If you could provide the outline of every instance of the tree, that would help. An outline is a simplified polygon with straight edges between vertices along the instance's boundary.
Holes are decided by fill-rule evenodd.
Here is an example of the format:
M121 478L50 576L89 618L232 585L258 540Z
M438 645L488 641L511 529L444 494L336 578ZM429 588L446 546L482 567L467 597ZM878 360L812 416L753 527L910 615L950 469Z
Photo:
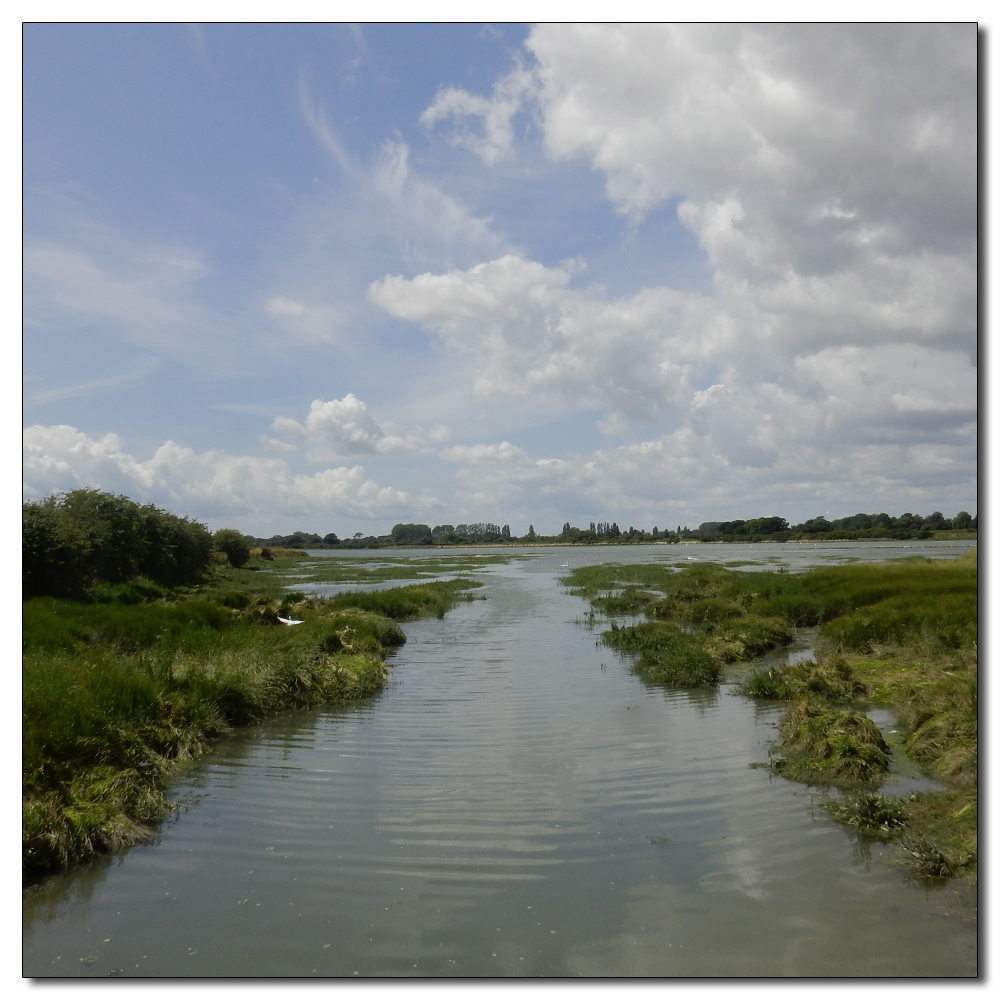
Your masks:
M239 532L234 529L219 529L213 536L214 547L218 551L225 553L231 565L236 568L244 567L250 556L250 547L246 538Z
M399 523L393 527L390 537L392 542L398 544L416 544L432 541L432 532L428 525L411 523L405 524Z
M972 518L968 512L964 511L960 511L952 520L953 527L957 529L970 529L972 526Z

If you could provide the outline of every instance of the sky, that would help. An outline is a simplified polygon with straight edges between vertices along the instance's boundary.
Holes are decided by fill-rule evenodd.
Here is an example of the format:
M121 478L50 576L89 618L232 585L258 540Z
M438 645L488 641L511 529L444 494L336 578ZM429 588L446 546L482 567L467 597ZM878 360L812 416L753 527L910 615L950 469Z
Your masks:
M819 515L976 510L977 153L975 24L419 24L26 24L24 31L24 495L28 500L86 485L261 537L293 531L381 534L397 522L509 524L514 535L603 520L650 529L776 514L795 522Z

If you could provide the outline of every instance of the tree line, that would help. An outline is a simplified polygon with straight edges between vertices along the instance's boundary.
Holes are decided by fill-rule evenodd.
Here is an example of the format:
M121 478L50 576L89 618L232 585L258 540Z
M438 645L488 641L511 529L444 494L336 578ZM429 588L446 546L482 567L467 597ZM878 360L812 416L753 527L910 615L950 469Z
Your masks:
M353 537L341 540L334 532L323 536L301 532L251 540L254 544L295 548L377 548L393 546L569 542L575 544L636 544L656 542L678 542L684 540L741 542L870 538L907 539L932 537L935 531L978 529L978 517L962 511L949 519L937 511L928 516L906 513L896 517L885 514L859 514L830 521L820 516L795 525L778 516L703 522L696 528L678 526L674 529L654 527L651 531L631 526L623 530L613 521L590 522L587 528L575 527L567 520L559 533L547 535L536 532L533 524L523 536L512 535L509 525L486 523L429 526L425 524L399 523L388 534L375 536L357 532Z
M88 599L102 586L113 586L144 579L169 589L201 582L214 560L242 567L250 557L252 546L259 546L265 559L271 548L315 549L511 543L632 544L689 540L739 542L872 538L903 539L933 537L934 532L978 530L978 517L962 511L947 519L938 510L926 517L908 512L896 517L885 514L859 514L831 521L819 516L793 526L777 515L740 520L703 522L695 529L621 528L613 521L592 522L584 529L565 522L559 534L542 535L531 525L523 536L512 535L510 526L484 522L454 525L396 524L389 534L376 536L359 533L342 540L333 531L323 535L299 531L263 539L225 528L212 533L200 522L119 496L86 488L23 504L23 592L25 599L42 596Z

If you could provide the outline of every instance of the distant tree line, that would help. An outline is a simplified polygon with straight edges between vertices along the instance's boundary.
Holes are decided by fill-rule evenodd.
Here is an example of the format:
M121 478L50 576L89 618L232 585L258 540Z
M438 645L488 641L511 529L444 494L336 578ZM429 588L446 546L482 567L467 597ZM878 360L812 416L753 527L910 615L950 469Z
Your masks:
M257 545L306 549L341 548L374 548L419 545L452 545L521 543L634 544L688 540L739 542L839 539L870 537L895 539L928 538L936 531L978 529L978 519L963 511L948 520L938 511L926 517L909 513L894 517L887 514L862 514L831 521L819 516L797 525L790 525L786 519L776 516L760 517L742 520L704 522L694 529L678 525L675 529L661 529L655 525L651 531L631 526L625 531L612 521L590 522L588 528L579 528L566 521L558 535L538 534L532 524L523 536L512 536L509 524L478 523L430 526L425 524L397 523L389 534L376 536L357 532L353 537L342 540L333 532L323 535L300 532L250 540Z

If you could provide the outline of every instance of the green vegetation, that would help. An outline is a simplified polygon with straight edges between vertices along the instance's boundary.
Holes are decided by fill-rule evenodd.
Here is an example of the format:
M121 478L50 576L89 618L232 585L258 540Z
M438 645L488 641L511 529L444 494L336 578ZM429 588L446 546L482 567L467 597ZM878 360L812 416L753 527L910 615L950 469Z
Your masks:
M648 681L676 686L691 687L716 683L720 673L720 661L708 652L699 637L683 631L674 623L648 623L622 628L612 622L612 629L602 634L605 644L622 652L638 655L633 670Z
M602 565L579 568L563 580L606 616L643 614L650 621L621 627L614 620L602 640L636 659L634 669L647 680L677 686L711 683L720 676L719 663L747 659L790 641L792 627L819 626L817 660L749 671L738 688L747 697L788 702L770 766L789 779L845 789L845 795L831 805L832 816L866 836L895 841L910 872L925 877L976 876L977 852L978 709L977 556L973 550L956 560L901 559L879 564L854 563L795 574L768 571L739 573L713 564ZM890 801L873 790L888 776L893 751L864 711L869 705L892 708L903 736L897 747L946 786L946 790ZM715 673L705 668L704 655L716 660Z
M100 582L116 584L142 577L171 588L198 582L210 566L212 539L204 525L122 497L83 488L63 495L23 504L22 560L24 596L81 597L89 588Z
M773 768L786 776L809 782L853 785L881 780L889 773L890 749L877 726L862 712L839 710L802 698L786 712L779 725L782 756L774 760Z
M250 546L248 540L240 533L232 529L221 529L214 534L213 539L215 550L225 554L229 563L234 567L238 568L244 566L250 558Z
M397 621L443 613L481 584L468 579L425 580L416 585L375 592L341 594L327 601L288 591L288 584L301 580L305 553L282 549L252 552L240 533L223 529L213 539L199 524L92 490L25 507L26 580L34 580L23 605L23 867L32 876L145 840L169 809L165 793L178 762L202 753L210 740L233 729L293 708L349 702L379 692L387 676L385 657L406 638ZM179 564L153 552L156 531L196 540L201 560L186 573L156 571ZM70 586L52 585L55 554L76 571ZM279 623L278 615L302 620L291 629Z

